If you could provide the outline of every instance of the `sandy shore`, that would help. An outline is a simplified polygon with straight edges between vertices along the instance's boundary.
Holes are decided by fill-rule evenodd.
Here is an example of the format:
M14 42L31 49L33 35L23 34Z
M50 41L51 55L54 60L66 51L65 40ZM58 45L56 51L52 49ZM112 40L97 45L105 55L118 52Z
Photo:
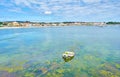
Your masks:
M49 27L47 26L41 26L37 27L33 26L35 27L0 27L0 29L10 29L21 28L38 28L45 27Z
M0 29L8 29L21 28L39 28L52 27L69 27L67 26L33 26L31 27L0 27Z
M25 27L0 27L0 29L11 29L11 28L25 28ZM27 27L26 28L27 28Z
M29 27L0 27L0 29L8 29L21 28L39 28L52 27L70 27L68 26L31 26ZM108 26L108 25L92 25L95 26L101 27ZM88 25L78 25L81 26L90 26ZM72 25L75 26L79 26L77 25ZM71 26L71 25L70 24L70 26ZM113 25L111 25L111 26L112 26ZM110 25L109 25L109 26L110 26Z

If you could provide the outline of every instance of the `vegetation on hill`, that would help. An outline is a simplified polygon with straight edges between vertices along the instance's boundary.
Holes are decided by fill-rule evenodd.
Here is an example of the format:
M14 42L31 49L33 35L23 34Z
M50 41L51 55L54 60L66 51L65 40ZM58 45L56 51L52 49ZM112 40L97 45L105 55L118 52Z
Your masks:
M105 24L120 24L120 22L108 22Z
M0 22L0 27L2 27L3 23L4 22Z
M4 23L2 22L0 22L0 25Z

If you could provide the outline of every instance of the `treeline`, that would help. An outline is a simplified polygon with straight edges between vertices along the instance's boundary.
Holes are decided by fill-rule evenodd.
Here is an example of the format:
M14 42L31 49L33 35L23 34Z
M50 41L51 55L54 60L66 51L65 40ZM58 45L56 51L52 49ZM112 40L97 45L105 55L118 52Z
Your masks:
M4 22L0 22L0 25L4 24L2 23Z
M2 27L3 23L4 22L0 22L0 27Z
M120 24L120 22L108 22L105 24Z

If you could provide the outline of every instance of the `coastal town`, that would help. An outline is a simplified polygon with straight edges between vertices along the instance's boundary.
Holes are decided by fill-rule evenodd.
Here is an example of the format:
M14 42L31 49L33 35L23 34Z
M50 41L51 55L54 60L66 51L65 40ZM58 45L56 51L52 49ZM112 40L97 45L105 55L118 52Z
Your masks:
M97 25L102 26L107 24L104 22L37 22L23 21L7 21L5 22L0 22L0 27L30 27L34 26L32 27L37 26L35 27L39 26L37 27L42 26L74 26L87 25Z
M85 25L88 26L86 25L91 26L103 26L109 24L120 24L119 22L37 22L23 21L8 21L4 22L0 22L0 27L36 27L49 26L83 26Z

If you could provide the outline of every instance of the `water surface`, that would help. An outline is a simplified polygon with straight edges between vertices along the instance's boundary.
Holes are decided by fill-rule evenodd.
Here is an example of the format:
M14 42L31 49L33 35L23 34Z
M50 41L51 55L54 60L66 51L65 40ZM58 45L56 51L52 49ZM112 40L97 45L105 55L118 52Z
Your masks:
M120 77L120 29L120 25L116 26L107 26L103 27L91 26L75 26L57 27L37 28L29 28L9 29L1 29L0 32L0 77ZM62 53L65 51L74 51L75 53L75 57L69 62L64 62L62 58Z

